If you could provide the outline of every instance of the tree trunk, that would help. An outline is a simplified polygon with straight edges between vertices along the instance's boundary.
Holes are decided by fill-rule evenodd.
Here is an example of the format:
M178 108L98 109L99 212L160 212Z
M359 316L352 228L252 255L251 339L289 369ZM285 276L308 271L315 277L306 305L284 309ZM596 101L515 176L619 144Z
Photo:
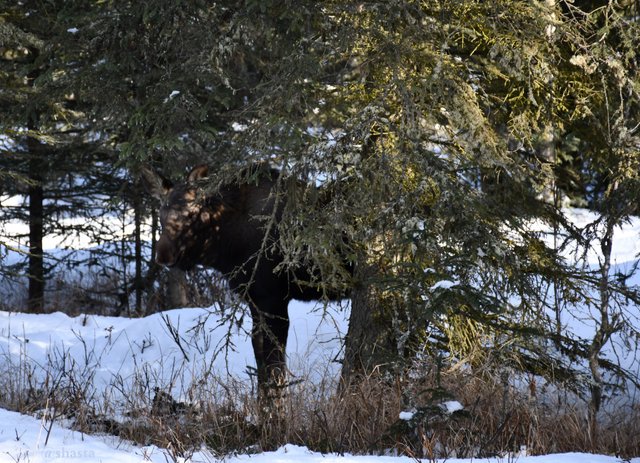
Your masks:
M44 201L43 179L42 175L43 169L43 163L39 153L39 142L35 139L30 137L26 140L29 151L29 177L30 183L28 188L29 210L29 229L28 288L28 295L27 308L29 312L40 313L44 312L44 289L45 285L44 276L43 245Z
M376 268L369 264L359 264L355 271L357 286L352 290L351 305L351 311L348 330L345 341L345 355L341 374L343 386L360 380L371 373L387 361L390 353L389 348L390 340L388 327L382 321L385 317L381 317L379 301L369 283L376 274Z
M135 235L134 239L135 269L134 281L135 295L135 313L140 316L143 312L142 305L142 295L144 288L144 283L142 273L143 258L142 253L141 227L142 219L141 189L139 182L135 182L134 187L134 195L133 199L134 213L134 221Z
M600 299L599 312L600 320L596 320L596 330L589 349L589 365L592 376L591 393L591 400L589 404L589 420L591 439L593 448L597 448L599 436L598 421L598 413L602 405L604 380L600 368L599 358L603 348L610 338L615 329L611 324L609 307L610 287L609 273L611 264L612 241L616 221L608 217L605 222L605 230L601 242L602 261L600 263L600 283L599 287Z

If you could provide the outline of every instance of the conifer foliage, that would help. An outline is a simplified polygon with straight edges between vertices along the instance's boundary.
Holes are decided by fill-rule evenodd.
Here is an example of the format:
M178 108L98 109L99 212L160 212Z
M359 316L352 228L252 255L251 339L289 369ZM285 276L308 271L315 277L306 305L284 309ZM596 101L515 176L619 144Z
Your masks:
M140 225L153 207L141 198L136 172L142 162L151 163L173 176L202 161L215 167L211 189L224 179L235 179L239 166L267 160L282 170L281 192L290 199L280 229L286 265L297 265L304 255L320 277L310 285L352 288L352 318L345 355L344 376L352 379L383 364L390 373L403 374L420 352L475 366L527 371L570 383L589 399L594 422L607 387L638 380L604 358L603 351L612 338L638 336L638 288L629 282L631 275L611 267L611 239L614 228L638 212L640 93L638 4L631 1L366 1L197 1L109 2L79 0L47 1L2 2L0 20L1 194L28 196L29 250L32 310L43 308L42 234L63 231L47 208L67 207L69 215L95 207L98 195L121 199L124 210L136 210L135 280L120 284L120 298L128 298L133 288L151 287L158 274L140 240ZM589 340L567 331L567 316L579 318L587 306L596 334ZM565 217L567 205L591 208L598 219L581 229ZM592 378L585 383L574 366L586 361ZM356 264L353 277L339 268L345 256ZM581 258L594 249L601 256L596 267ZM113 233L94 233L113 243ZM145 293L139 292L136 307L140 309Z

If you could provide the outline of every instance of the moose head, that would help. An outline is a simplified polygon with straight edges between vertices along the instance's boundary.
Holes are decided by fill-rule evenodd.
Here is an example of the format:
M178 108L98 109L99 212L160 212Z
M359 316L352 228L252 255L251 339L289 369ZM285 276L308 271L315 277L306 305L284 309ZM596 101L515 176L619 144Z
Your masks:
M200 186L198 181L206 178L208 174L208 166L200 165L191 170L184 183L175 184L145 166L142 170L147 189L161 204L159 215L162 233L157 243L156 254L156 262L161 265L189 270L199 263L205 263L207 259L203 257L201 251L204 244L209 244L215 235L212 231L221 230L213 222L220 217L225 206L219 201L215 205L212 197L207 198Z

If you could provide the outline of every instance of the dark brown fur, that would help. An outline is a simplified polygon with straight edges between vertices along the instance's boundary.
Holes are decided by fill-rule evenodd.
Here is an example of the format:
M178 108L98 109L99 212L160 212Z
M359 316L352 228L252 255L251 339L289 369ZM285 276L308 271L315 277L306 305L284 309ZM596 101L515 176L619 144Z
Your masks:
M185 182L174 186L149 169L144 169L143 174L148 190L162 201L160 216L163 232L158 241L156 259L159 264L178 267L186 270L198 265L211 267L225 274L232 290L243 297L250 306L253 321L252 342L257 366L259 390L264 394L273 383L283 383L286 375L285 355L289 323L288 304L291 299L316 300L323 297L322 291L309 285L300 286L297 282L310 280L309 272L303 268L293 271L274 271L283 259L278 246L277 224L281 217L281 207L276 208L274 194L278 171L261 167L253 174L257 181L223 186L218 195L205 195L196 183L207 176L207 166L198 166L191 171ZM341 295L333 295L336 300Z

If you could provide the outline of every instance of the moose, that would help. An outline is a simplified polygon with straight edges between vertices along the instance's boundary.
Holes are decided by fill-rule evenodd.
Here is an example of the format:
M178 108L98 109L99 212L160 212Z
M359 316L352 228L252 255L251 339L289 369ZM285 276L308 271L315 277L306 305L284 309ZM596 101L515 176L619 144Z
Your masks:
M266 398L285 383L286 375L285 355L289 325L288 305L291 299L306 301L326 299L336 300L344 298L345 294L328 292L307 283L311 281L312 270L303 267L278 269L284 258L279 242L278 224L281 219L286 200L278 199L275 194L279 171L264 165L255 165L249 168L252 180L226 184L220 187L217 193L206 193L201 181L207 178L209 170L205 164L192 169L184 182L175 185L148 167L142 169L143 180L148 191L161 202L159 215L162 231L156 246L156 263L187 270L199 265L213 268L224 275L232 291L241 296L249 306L252 318L251 338L256 362L259 397ZM351 272L350 264L344 263L347 274Z

